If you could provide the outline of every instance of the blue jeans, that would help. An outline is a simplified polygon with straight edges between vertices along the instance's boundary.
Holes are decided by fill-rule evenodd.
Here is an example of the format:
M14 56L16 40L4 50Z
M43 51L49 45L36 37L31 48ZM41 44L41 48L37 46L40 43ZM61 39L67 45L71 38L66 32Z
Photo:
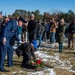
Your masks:
M62 52L63 47L63 43L59 43L59 52Z
M4 63L6 54L7 54L8 60L8 67L14 66L13 65L13 53L14 51L11 45L10 44L10 38L7 38L6 44L2 44L4 43L0 42L0 71L4 70Z
M50 32L50 39L51 43L55 43L55 33L54 32Z
M42 34L40 34L39 36L38 34L39 43L39 47L41 47L42 39Z
M44 31L42 37L43 35L42 40L45 41L46 41L46 31Z

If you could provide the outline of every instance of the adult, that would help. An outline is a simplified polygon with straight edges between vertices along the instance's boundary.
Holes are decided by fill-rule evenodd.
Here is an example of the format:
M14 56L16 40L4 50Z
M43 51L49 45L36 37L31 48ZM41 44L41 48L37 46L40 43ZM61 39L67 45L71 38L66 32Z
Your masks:
M68 48L70 48L71 42L72 40L72 48L75 49L75 18L69 26L68 29Z
M36 36L37 28L37 23L34 19L34 14L30 14L30 20L28 24L28 30L29 38L29 42L32 42L32 40L36 40Z
M49 21L46 27L46 29L47 39L49 39L50 35L50 23Z
M51 18L50 27L50 41L53 48L54 46L54 44L56 40L55 38L56 30L56 23L54 19L55 18Z
M6 24L6 22L7 24L9 20L10 20L8 16L5 16L4 19L1 24L1 30Z
M42 37L44 29L41 23L41 20L38 21L37 33L37 37L39 40L39 46L37 47L41 47L42 39Z
M61 19L58 25L58 33L57 31L58 35L58 39L59 47L59 52L61 53L63 49L63 44L65 37L64 35L66 27L65 23L63 19Z
M45 41L46 41L46 34L47 22L45 19L44 22L42 24L44 28L42 40Z
M27 36L28 38L27 33L27 29L28 23L24 23L22 27L22 40L26 42L27 42Z
M52 18L52 22L50 24L50 33L51 39L51 43L55 43L55 38L56 28L56 24L54 20L54 18Z
M14 20L10 20L5 26L2 31L0 39L0 71L3 72L8 72L8 71L4 69L4 62L6 54L7 54L8 62L8 67L12 67L13 65L13 52L14 52L13 48L10 44L10 40L13 39L11 38L15 36L17 40L19 43L24 43L21 41L20 40L17 34L17 22ZM18 25L21 24L21 26L23 22L26 22L21 16L18 21Z

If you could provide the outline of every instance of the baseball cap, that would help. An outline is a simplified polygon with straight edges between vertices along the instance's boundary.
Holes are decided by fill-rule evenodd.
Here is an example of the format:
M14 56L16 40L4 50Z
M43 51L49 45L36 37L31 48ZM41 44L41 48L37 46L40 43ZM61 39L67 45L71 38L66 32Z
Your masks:
M34 14L30 14L30 17L34 17Z

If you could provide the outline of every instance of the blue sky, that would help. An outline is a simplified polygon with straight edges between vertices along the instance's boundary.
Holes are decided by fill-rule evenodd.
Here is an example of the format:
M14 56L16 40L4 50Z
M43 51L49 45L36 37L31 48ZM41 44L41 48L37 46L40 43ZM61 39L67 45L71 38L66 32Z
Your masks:
M39 12L43 14L43 12L46 12L44 11L49 12L50 12L58 10L66 12L70 9L74 11L75 13L75 0L0 0L0 12L2 9L4 15L6 12L7 16L8 14L12 14L16 9L24 9L28 11L29 10L30 11L34 11L38 9L41 11Z

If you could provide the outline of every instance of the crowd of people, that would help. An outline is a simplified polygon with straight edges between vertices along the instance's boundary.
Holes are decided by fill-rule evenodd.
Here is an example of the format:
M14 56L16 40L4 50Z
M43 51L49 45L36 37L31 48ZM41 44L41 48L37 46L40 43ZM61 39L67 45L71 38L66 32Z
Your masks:
M75 19L73 19L71 23L66 23L64 19L65 18L63 18L58 21L57 21L53 18L52 17L48 23L46 20L40 20L36 21L35 18L34 14L30 14L30 18L29 21L25 21L27 20L21 17L17 17L16 19L10 18L6 16L4 19L0 24L0 71L6 72L6 70L4 68L4 62L6 54L7 54L8 58L8 67L14 66L13 65L13 51L14 51L12 47L12 45L16 44L15 43L15 40L19 41L18 42L18 47L20 43L21 44L25 44L24 43L29 41L29 42L31 46L29 46L33 49L31 50L33 56L34 56L35 59L34 52L32 52L37 50L36 49L42 46L42 41L45 42L47 42L48 39L48 44L49 42L52 48L56 47L55 46L55 43L58 42L59 46L59 52L61 53L63 49L63 43L65 42L65 38L69 39L68 40L68 48L70 48L71 46L72 45L72 50L73 49L75 49ZM30 59L30 57L27 59L26 57L23 61L25 62L23 63L27 63L29 59L33 62L31 63L35 63ZM25 52L28 56L30 55ZM33 48L33 46L34 47L34 51ZM23 66L26 64L22 65ZM38 39L38 43L37 41ZM72 44L70 43L72 42Z

